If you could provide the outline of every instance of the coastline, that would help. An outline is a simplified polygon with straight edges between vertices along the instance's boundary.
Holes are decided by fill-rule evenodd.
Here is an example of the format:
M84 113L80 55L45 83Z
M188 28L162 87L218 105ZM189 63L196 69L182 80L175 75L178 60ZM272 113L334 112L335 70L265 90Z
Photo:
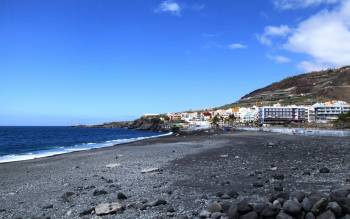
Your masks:
M71 153L75 152L91 150L95 149L115 146L149 139L158 138L172 135L172 132L168 132L157 135L145 137L140 137L124 139L109 140L104 142L89 143L81 144L69 147L60 147L51 149L34 151L29 153L21 154L12 154L8 155L0 156L0 164L3 163L15 162L20 161L38 159L42 158L55 156L63 154Z
M96 217L90 210L102 203L119 202L125 206L125 212L118 214L118 218L153 218L157 216L167 216L170 206L176 210L172 213L177 217L193 215L209 203L221 199L215 195L220 192L238 191L240 197L228 201L232 202L244 199L255 201L265 200L273 193L276 186L280 184L288 191L298 190L309 191L317 190L327 191L340 186L350 186L347 181L349 165L346 161L350 159L350 138L295 136L272 133L241 131L223 134L202 132L176 136L177 135L151 139L110 147L70 153L45 158L0 164L0 186L0 218L23 218L40 217L61 218ZM139 207L145 198L150 203L157 200L165 200L168 204L145 208ZM318 170L325 165L332 171L328 174L319 174ZM275 181L272 176L278 173L284 175L284 181ZM127 196L126 200L118 200L119 191ZM156 167L158 171L141 173ZM258 183L264 184L259 188L251 185ZM107 215L106 218L114 218L116 215Z

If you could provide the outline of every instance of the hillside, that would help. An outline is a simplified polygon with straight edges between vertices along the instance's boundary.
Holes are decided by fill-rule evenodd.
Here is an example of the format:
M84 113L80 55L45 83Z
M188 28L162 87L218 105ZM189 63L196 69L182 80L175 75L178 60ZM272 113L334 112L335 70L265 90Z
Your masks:
M279 82L277 82L263 88L254 91L244 96L238 102L219 107L222 108L228 108L234 106L270 105L277 103L284 105L294 104L299 105L308 104L312 104L316 102L321 102L332 100L342 100L350 103L350 66L346 66L341 68L309 73L299 75L287 78Z

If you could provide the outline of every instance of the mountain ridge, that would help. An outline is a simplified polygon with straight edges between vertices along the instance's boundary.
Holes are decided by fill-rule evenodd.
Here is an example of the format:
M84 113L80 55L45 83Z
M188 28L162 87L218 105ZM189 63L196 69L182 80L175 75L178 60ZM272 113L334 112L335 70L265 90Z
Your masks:
M269 105L279 103L283 105L289 105L293 104L298 105L310 105L319 102L324 102L334 100L340 100L350 102L350 65L335 69L331 69L300 74L301 75L292 76L253 91L245 95L239 100L236 102L219 107L218 109L243 106L242 107Z

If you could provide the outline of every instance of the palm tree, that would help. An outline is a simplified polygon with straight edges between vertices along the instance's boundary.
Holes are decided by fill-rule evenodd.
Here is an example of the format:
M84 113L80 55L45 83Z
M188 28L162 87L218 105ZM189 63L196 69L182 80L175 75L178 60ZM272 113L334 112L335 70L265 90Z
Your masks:
M219 115L215 115L211 120L211 124L213 128L214 126L216 129L219 128L219 123L221 120L221 119Z
M233 125L236 120L236 118L234 114L230 114L228 118L227 119L229 123L230 126L234 126Z

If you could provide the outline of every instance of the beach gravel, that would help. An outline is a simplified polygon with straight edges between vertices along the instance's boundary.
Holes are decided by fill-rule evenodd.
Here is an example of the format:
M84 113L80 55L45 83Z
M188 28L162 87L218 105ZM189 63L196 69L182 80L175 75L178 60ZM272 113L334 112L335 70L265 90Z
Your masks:
M99 215L103 218L131 218L136 219L159 218L256 218L285 218L301 216L305 218L349 218L350 210L350 178L349 174L350 164L350 137L328 137L298 136L259 132L234 131L226 133L212 133L202 132L176 135L126 144L32 160L0 164L0 218L95 218Z

